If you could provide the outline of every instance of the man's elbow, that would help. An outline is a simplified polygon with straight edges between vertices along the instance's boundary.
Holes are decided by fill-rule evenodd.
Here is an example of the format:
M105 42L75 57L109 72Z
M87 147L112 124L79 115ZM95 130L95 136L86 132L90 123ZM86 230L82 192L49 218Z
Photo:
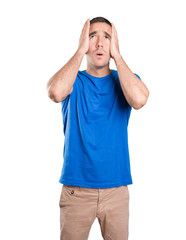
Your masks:
M48 91L48 97L53 101L57 103L61 102L60 101L60 100L57 94L55 93L57 92L55 92L50 89Z
M136 110L138 110L142 108L147 102L149 95L149 91L147 91L146 95L144 95L140 98L139 98L133 103L132 107Z
M50 98L53 102L58 103L62 101L63 100L61 100L55 96L51 96Z
M74 87L72 87L69 92L62 91L60 92L55 90L52 88L48 89L48 97L53 101L57 103L61 102L62 101L72 92L73 88ZM61 92L65 93L63 94L61 94Z

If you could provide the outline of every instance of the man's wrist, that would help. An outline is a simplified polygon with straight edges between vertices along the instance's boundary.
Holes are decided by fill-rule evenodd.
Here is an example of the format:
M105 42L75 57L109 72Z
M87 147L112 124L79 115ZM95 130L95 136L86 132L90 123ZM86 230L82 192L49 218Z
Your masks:
M122 60L122 57L120 53L118 53L114 56L113 57L114 61L117 62Z
M83 49L79 48L78 47L77 53L82 56L86 55L85 54L85 51Z

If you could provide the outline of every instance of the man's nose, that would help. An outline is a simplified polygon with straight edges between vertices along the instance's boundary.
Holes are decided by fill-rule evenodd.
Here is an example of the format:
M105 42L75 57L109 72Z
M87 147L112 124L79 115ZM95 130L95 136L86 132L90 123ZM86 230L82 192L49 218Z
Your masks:
M97 45L97 47L103 47L102 39L100 38L98 38Z

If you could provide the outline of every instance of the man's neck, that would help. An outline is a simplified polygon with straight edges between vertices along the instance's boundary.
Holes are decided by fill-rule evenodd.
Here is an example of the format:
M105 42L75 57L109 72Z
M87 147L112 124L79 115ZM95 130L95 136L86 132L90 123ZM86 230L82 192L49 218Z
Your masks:
M111 73L111 69L108 68L110 67L100 68L92 68L89 66L87 66L87 68L86 72L91 75L95 77L104 77L110 74Z

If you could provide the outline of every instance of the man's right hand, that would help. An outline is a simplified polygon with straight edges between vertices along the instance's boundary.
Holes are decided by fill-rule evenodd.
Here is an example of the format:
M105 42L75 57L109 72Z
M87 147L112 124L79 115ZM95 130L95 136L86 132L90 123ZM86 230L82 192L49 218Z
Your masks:
M87 21L85 23L81 33L79 41L79 45L78 50L82 51L84 55L85 54L88 52L89 46L89 33L90 23L90 19L87 19Z

